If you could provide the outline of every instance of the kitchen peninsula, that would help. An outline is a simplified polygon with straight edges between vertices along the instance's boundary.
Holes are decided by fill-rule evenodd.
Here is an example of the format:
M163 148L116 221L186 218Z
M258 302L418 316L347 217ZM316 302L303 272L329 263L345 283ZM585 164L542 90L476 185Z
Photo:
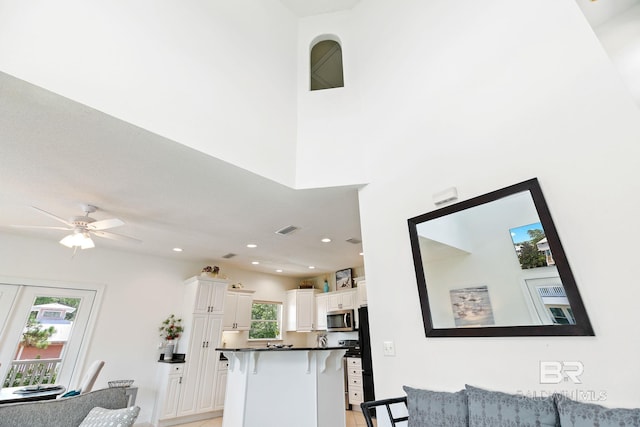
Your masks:
M346 351L346 347L306 348L218 348L229 360L223 427L277 427L286 426L309 427L345 427L344 396L344 378L343 357Z

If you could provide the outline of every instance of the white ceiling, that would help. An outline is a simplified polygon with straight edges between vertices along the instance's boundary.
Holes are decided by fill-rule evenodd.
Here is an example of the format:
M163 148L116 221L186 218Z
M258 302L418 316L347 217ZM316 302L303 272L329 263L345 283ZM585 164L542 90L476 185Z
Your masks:
M217 262L275 274L276 268L282 268L286 276L309 277L363 264L360 244L347 243L347 239L361 237L356 187L303 190L294 190L241 169L0 72L0 231L58 241L67 233L62 230L11 229L11 224L59 226L58 222L30 208L33 205L64 218L82 215L81 204L90 203L101 209L92 215L96 220L118 217L127 224L112 231L140 239L144 242L139 244L96 238L95 252L105 248L199 261L209 264ZM301 229L285 237L274 233L289 224ZM239 254L234 259L221 261L221 257L229 252ZM183 253L172 252L173 247L183 247ZM334 240L327 244L320 241L324 236ZM258 244L256 249L246 248L247 243ZM71 256L72 250L59 245ZM260 261L260 266L251 265L251 261Z
M300 17L315 15L319 14L335 12L344 10L348 10L354 7L361 0L280 0L282 4L291 10L295 14Z
M576 0L583 13L590 24L594 28L598 27L617 15L636 5L640 4L640 0Z

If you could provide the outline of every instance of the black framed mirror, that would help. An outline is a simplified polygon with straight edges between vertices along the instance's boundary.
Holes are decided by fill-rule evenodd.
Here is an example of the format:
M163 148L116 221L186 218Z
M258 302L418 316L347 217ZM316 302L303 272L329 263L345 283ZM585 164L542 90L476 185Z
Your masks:
M593 330L538 181L536 178L408 219L410 238L426 337L550 336L594 336Z

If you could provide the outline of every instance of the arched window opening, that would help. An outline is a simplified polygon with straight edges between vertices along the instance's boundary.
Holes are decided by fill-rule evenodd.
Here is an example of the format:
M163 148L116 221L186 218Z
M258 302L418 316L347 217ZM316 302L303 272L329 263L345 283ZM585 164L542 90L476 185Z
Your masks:
M342 55L341 47L338 42L331 40L324 40L315 44L311 50L310 59L310 70L311 90L319 90L340 87L344 87Z

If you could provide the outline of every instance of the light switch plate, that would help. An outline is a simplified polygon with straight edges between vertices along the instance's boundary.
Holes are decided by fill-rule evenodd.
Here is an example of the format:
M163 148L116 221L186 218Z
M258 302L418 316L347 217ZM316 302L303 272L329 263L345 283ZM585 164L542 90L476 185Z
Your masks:
M384 343L383 341L383 346L384 356L395 356L395 347L393 341L385 341Z

